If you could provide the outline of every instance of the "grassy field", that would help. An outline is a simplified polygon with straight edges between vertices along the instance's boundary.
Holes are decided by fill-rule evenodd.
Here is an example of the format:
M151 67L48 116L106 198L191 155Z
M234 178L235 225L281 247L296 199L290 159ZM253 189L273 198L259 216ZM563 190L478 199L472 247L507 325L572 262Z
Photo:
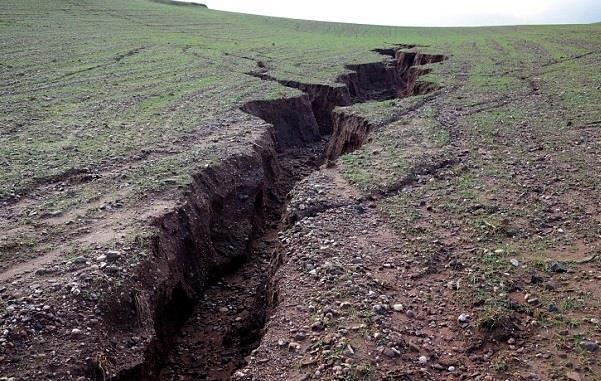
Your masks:
M400 42L411 42L451 54L454 58L444 70L452 72L461 68L469 74L469 90L473 97L490 95L491 91L518 90L523 84L515 74L528 75L537 65L588 52L597 41L599 25L581 26L432 29L377 27L297 21L224 13L197 7L182 7L144 1L112 2L45 3L21 1L2 5L1 31L2 35L2 148L1 198L21 194L47 179L78 170L103 168L147 147L167 147L180 137L226 110L238 107L243 100L259 96L280 96L286 89L244 75L260 61L267 64L276 78L316 82L331 81L344 70L343 64L378 60L370 49ZM160 189L160 179L169 169L206 155L200 152L195 155L176 155L153 165L154 178L132 172L132 181L142 189ZM595 96L573 82L561 101L590 105L586 98ZM444 73L437 73L435 78L445 83ZM184 180L185 173L178 173L177 180ZM599 73L589 68L593 76Z
M577 344L592 332L599 340L599 316L601 296L595 286L599 269L598 251L601 246L601 206L597 198L601 188L601 24L467 28L403 28L300 21L213 11L200 6L177 6L169 2L140 0L72 1L7 0L0 3L0 203L0 266L7 281L22 269L35 270L53 260L73 259L102 247L122 246L147 233L149 218L175 203L199 170L243 150L257 133L244 122L250 117L238 110L246 101L299 95L299 91L247 75L260 64L275 78L310 83L333 83L348 65L383 60L373 49L415 43L420 51L446 54L450 58L423 78L440 86L439 95L390 123L380 123L366 146L339 159L342 176L366 194L386 194L376 204L400 236L420 236L406 250L429 255L443 246L461 256L467 270L453 279L467 286L457 290L457 301L466 308L476 305L483 330L494 325L499 316L508 316L517 293L536 294L541 305L556 304L564 313L558 315L528 310L528 324L542 328L534 343L551 354L569 353L551 365L548 357L532 355L527 361L516 361L511 350L500 350L494 359L498 373L507 376L521 369L536 373L537 361L545 364L539 374L560 379L568 368L599 381L599 355L580 350ZM426 99L422 97L356 104L349 109L377 123ZM554 288L542 288L528 280L534 271L551 274L549 261L565 259L575 267L571 277L562 278ZM418 175L416 181L392 194L385 193L426 163L433 169ZM516 258L521 266L513 266L508 259Z
M266 64L274 77L313 83L333 81L344 69L344 64L366 62L382 59L370 49L397 43L414 43L453 56L445 68L434 73L431 79L445 85L454 83L452 73L463 72L468 78L464 92L477 103L501 94L509 96L527 90L527 83L518 77L532 75L537 67L598 49L599 25L477 28L412 28L378 27L288 20L219 12L191 6L173 6L166 3L144 1L70 2L3 2L0 29L2 36L2 70L0 199L7 200L25 196L47 183L56 183L74 175L99 177L78 187L68 198L60 192L42 195L26 213L40 215L56 213L83 207L98 198L98 193L121 192L121 202L138 202L146 193L161 192L187 183L194 167L216 160L223 152L219 141L243 140L244 130L215 127L224 111L238 108L244 100L293 94L292 90L244 75L260 61ZM599 77L599 71L569 60L554 67L545 77L551 78L575 67L574 78L562 76L558 81L550 81L563 92L560 101L574 111L579 108L578 118L585 122L599 120L594 114L599 100L598 92L586 90ZM192 144L188 144L200 127L205 136ZM495 120L485 120L480 128L486 130Z

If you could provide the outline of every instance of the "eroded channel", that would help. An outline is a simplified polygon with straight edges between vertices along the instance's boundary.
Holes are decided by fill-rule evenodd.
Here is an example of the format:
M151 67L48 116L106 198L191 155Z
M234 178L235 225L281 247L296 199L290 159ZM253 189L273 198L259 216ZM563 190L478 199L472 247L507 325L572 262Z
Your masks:
M374 125L365 119L335 107L366 101L376 101L427 93L435 87L418 81L418 77L429 70L419 66L444 60L445 56L385 49L379 52L392 57L383 61L357 65L348 65L349 72L338 77L338 85L333 86L277 80L265 72L249 73L257 77L301 90L301 95L285 99L251 101L242 106L243 111L267 122L269 126L256 144L251 154L235 156L196 175L185 205L159 221L160 234L154 245L157 257L152 266L158 267L162 280L153 293L133 295L132 316L119 316L125 326L128 321L144 321L153 329L155 338L148 346L143 360L118 373L113 380L228 380L234 372L245 364L245 358L260 342L263 327L271 309L277 307L277 292L270 287L270 277L278 268L278 232L285 228L286 196L295 184L325 163L360 147L366 140ZM97 378L104 379L106 375L97 364L93 369Z

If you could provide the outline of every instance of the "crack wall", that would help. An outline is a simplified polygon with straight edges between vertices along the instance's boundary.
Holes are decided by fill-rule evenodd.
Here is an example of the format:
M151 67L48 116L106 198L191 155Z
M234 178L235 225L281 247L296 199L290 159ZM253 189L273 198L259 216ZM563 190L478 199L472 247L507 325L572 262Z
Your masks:
M266 237L277 232L281 225L288 191L301 179L326 161L361 147L374 127L369 121L342 108L335 108L358 102L408 96L433 90L418 84L417 78L428 71L414 66L442 61L445 56L403 52L396 49L393 59L380 62L346 66L353 71L338 77L339 85L332 86L278 80L265 73L248 73L257 77L301 90L303 94L296 97L268 100L256 100L245 103L240 110L259 118L254 122L264 125L264 132L248 153L232 157L197 174L194 178L183 205L155 222L159 232L153 243L153 256L138 270L136 287L128 292L117 293L107 296L104 309L107 328L118 337L136 333L153 339L146 343L144 353L126 362L114 357L112 372L96 360L91 360L89 366L91 374L98 379L127 380L151 380L164 378L169 351L185 321L193 314L200 313L202 325L221 324L224 332L218 339L221 344L213 346L208 341L202 345L206 361L200 377L211 375L212 379L227 379L243 362L245 357L259 342L263 325L278 296L270 292L269 275L276 271L279 254ZM243 285L252 295L243 301L251 311L239 315L239 319L229 321L225 312L222 320L211 320L213 316L205 313L203 305L211 303L210 295L227 298L229 290L220 290L218 279L241 271L249 280ZM195 312L204 292L205 297L199 310Z

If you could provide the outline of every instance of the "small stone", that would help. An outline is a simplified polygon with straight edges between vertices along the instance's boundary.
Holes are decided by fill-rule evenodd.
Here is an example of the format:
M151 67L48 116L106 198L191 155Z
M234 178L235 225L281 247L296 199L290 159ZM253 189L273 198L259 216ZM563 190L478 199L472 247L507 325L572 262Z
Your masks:
M71 331L72 336L73 335L77 335L81 334L81 330L77 328L73 328Z
M374 313L375 312L379 314L383 314L385 311L384 307L382 305L378 304L377 304L373 306Z
M599 344L595 342L586 340L580 342L580 346L584 348L586 350L590 352L596 352L599 348Z
M552 291L556 289L557 287L557 285L553 282L547 282L544 284L544 288L547 290Z
M518 267L519 265L519 261L517 260L518 259L512 258L511 257L510 262L514 267Z
M347 346L343 353L344 353L345 356L350 357L354 355L355 353L354 349L349 345L347 345Z
M418 362L421 364L426 364L428 362L428 358L425 356L423 355L418 358Z
M120 251L114 250L111 250L107 251L106 255L105 255L108 261L115 261L120 257L121 253Z
M434 369L441 371L445 369L441 364L437 363L433 363L432 365L431 363L431 367Z
M457 319L459 323L463 324L468 323L470 319L470 315L465 313L461 313Z
M315 331L321 331L325 329L325 325L321 320L316 322L315 322L311 325L311 329Z
M82 256L77 256L79 257L74 258L71 262L75 264L81 264L86 263L87 259L86 258Z
M549 304L548 308L547 309L548 311L553 313L558 312L559 312L559 310L556 305L552 304Z
M552 261L549 266L549 270L552 272L559 273L564 273L568 271L567 267L564 263L556 261Z
M416 317L416 315L414 311L409 309L405 313L407 317L412 318L412 319Z
M532 274L531 276L530 283L533 284L538 284L543 282L543 278L540 275L536 274Z
M394 311L401 312L403 311L404 307L402 304L394 304L392 307Z
M448 369L449 372L453 372L457 369L453 366L449 366Z

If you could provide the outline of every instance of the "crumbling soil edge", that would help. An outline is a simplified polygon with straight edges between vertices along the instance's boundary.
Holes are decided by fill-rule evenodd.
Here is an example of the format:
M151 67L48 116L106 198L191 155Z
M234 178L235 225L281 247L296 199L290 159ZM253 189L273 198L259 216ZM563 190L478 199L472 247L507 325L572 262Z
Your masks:
M351 71L337 78L342 86L313 85L289 81L277 81L284 85L299 89L304 93L296 97L265 101L259 100L246 103L241 109L267 122L265 131L248 152L232 157L195 175L183 205L154 222L159 231L152 243L153 257L140 267L128 292L112 295L105 299L104 312L108 330L119 335L141 332L152 339L147 345L143 356L127 360L113 359L114 367L112 372L96 360L90 360L89 368L94 378L116 380L157 379L162 361L166 355L173 336L189 314L207 284L240 265L248 257L252 242L260 238L266 227L266 223L281 218L287 192L298 179L282 163L281 158L288 150L301 149L318 144L324 135L330 135L321 160L335 160L338 156L361 147L374 126L363 117L335 108L369 100L378 100L422 94L432 91L433 87L418 85L417 78L430 71L416 66L445 60L445 56L403 52L398 50L394 59L381 62L347 66Z

